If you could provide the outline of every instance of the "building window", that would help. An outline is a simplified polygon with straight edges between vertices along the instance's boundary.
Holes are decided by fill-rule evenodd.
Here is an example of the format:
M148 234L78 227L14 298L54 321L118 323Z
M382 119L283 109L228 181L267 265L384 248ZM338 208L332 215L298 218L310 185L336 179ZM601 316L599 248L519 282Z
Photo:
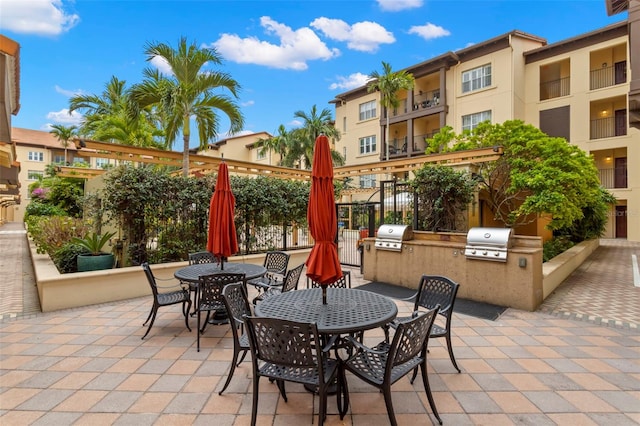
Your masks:
M346 133L347 131L347 118L345 117L343 117L343 133Z
M108 168L109 164L109 159L103 158L96 158L96 168L102 168L104 169Z
M263 149L262 145L261 147L256 148L256 159L258 160L262 160L266 158L266 155L268 150Z
M44 162L44 152L30 151L28 153L28 160L31 161Z
M359 105L359 120L361 121L377 117L376 116L376 111L377 101L374 100L369 102L364 103Z
M27 179L33 181L38 180L44 177L44 172L42 171L32 170L28 170Z
M466 71L462 73L462 92L465 93L481 89L487 87L491 86L491 66L492 65L488 64L483 66Z
M376 152L377 148L376 147L376 136L374 135L372 136L365 137L359 139L359 150L361 155L366 154L372 153Z
M372 174L373 175L361 175L360 178L360 188L375 188L376 186L376 175Z
M462 116L462 130L468 130L470 131L474 129L482 122L487 121L491 121L491 111L489 110L478 113L472 114Z
M64 155L55 154L53 158L53 162L57 164L64 164Z

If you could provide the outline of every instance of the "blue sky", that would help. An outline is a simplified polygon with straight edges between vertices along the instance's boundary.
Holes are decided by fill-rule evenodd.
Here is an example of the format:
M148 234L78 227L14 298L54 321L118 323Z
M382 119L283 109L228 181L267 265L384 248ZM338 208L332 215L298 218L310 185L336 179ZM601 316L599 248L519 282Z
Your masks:
M310 112L312 105L334 111L331 100L338 94L363 85L372 71L382 71L382 61L389 62L396 71L450 51L454 51L517 29L546 39L550 43L573 37L626 19L626 13L608 18L604 0L509 0L493 1L471 0L370 0L279 1L219 0L0 0L0 32L21 44L21 110L13 119L13 126L46 131L50 124L76 124L82 117L68 114L68 98L76 93L100 94L112 75L127 81L127 87L142 80L142 70L148 66L163 66L155 62L147 63L143 49L148 42L165 42L175 47L181 36L202 46L215 47L223 58L223 64L215 69L230 74L242 87L238 102L245 117L245 131L250 132L266 131L274 135L281 124L290 129L296 127L294 111ZM220 131L222 137L228 130L228 124L224 119Z

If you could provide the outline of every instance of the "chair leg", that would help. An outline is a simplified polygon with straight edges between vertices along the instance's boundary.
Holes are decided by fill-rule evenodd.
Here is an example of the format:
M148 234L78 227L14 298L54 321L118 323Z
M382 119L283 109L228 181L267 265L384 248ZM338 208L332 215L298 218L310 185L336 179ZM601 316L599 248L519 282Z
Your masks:
M146 332L142 338L140 339L144 340L144 339L149 333L154 323L156 316L157 311L157 307L154 306L154 308L150 314L151 318L150 319L150 323ZM149 319L149 317L147 320L148 323Z
M233 357L228 375L225 383L223 387L219 392L219 396L220 395L225 391L229 384L231 380L237 364L237 360L239 352L238 351L234 349Z
M191 304L189 300L188 305L187 302L183 302L183 312L185 319L185 324L187 329L191 332L191 329L189 325L189 313L191 306ZM186 312L185 309L185 305L186 304L187 304L186 309Z
M200 328L201 318L201 313L198 309L197 314L197 352L201 351L200 350L200 336L201 332Z
M392 403L391 392L391 386L387 386L382 389L383 393L388 414L389 420L392 426L397 426L397 422L395 416L393 407Z
M341 420L344 419L349 406L349 395L347 382L346 380L344 367L340 364L338 375L338 390L336 394L337 396L337 405Z
M153 304L151 309L147 318L143 324L143 326L146 326L152 316L154 312L157 308L156 308L155 304Z
M423 383L428 400L431 408L434 415L437 419L440 425L442 425L442 421L439 415L433 398L428 379L427 372L427 363L425 358L424 362L420 366L422 374Z
M244 360L248 352L248 350L246 349L242 351L244 352L243 353L240 359L237 363L236 365L239 366Z
M202 323L202 327L200 330L200 325L198 325L199 328L201 333L204 333L206 327L209 321L210 317L211 311L207 311L206 319L205 320L203 324ZM197 314L200 315L200 313Z
M285 384L284 380L279 379L275 379L275 381L277 385L281 395L286 403L287 401L288 403L288 399L287 397L285 388Z
M253 387L252 409L251 418L251 426L255 426L256 424L258 405L259 380L260 376L257 374L255 374L255 370L254 368Z
M446 337L446 341L449 355L452 362L452 363L458 372L459 374L461 371L456 362L453 351L451 339L450 330L449 330L445 337Z

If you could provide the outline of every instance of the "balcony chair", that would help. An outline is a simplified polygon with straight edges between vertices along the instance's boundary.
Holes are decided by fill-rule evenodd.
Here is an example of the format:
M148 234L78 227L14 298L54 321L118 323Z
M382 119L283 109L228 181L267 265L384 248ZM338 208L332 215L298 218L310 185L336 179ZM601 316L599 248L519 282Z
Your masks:
M221 272L213 274L201 276L198 283L199 288L196 306L197 322L198 333L197 334L197 350L199 353L200 347L200 335L203 334L208 323L212 313L217 314L227 315L225 304L223 298L223 290L226 285L236 283L240 283L246 287L246 281L245 274L231 273L225 273ZM201 327L201 314L206 311L206 318Z
M445 321L435 321L430 335L431 338L445 338L450 359L453 365L459 373L461 371L456 362L452 348L451 335L451 324L454 305L459 287L459 284L446 277L431 275L422 275L414 305L414 310L418 310L421 307L427 309L432 309L437 306L440 306L438 313ZM412 381L416 379L417 369L413 376ZM395 328L396 322L389 324ZM401 321L403 318L396 318L396 321ZM384 330L388 334L388 327Z
M397 425L392 402L391 386L414 369L420 368L426 394L433 413L441 425L442 421L438 413L431 391L427 374L427 348L429 337L438 309L437 307L429 311L415 312L413 316L397 322L392 342L383 341L372 348L367 347L351 336L346 337L347 343L351 348L348 352L353 353L344 363L344 368L359 378L377 388L383 392L389 419L392 426Z
M173 281L173 284L169 286L159 286L156 281L165 279L158 279L154 276L148 263L144 262L142 266L149 284L151 288L153 297L153 304L149 314L143 326L149 323L148 329L141 339L143 339L147 336L151 329L157 316L157 312L160 307L178 304L182 303L182 310L185 317L185 324L188 330L191 331L188 322L188 314L191 307L191 299L189 293L188 287L178 281L171 279L167 279ZM170 289L174 290L167 292L158 291L160 289Z
M287 269L290 256L286 253L281 251L271 251L266 253L263 265L267 271L264 276L254 279L248 281L248 284L255 286L258 291L264 290L265 288L282 286Z
M327 288L351 288L351 282L350 271L343 271L343 276L328 284ZM320 284L307 276L307 288L320 288Z
M294 268L289 270L286 274L283 283L281 287L272 286L268 285L264 285L263 289L264 291L258 294L253 300L254 305L263 300L274 295L289 291L296 290L305 264L301 262L301 264Z
M329 353L336 339L331 339L327 344L323 345L315 323L303 323L274 318L245 316L252 357L253 377L253 395L251 421L252 426L256 424L258 408L259 386L259 377L267 377L276 382L282 398L287 402L285 387L286 381L304 384L316 389L320 400L318 423L322 426L326 418L327 396L330 385L337 379L337 402L341 421L348 407L348 394L343 370L339 361L329 357Z
M232 360L229 373L226 381L223 387L219 392L219 396L225 391L229 384L236 368L245 358L250 349L248 337L245 330L245 324L244 317L252 315L251 306L249 302L245 286L240 283L226 285L223 290L223 301L228 315L233 337L233 341L234 347ZM242 355L238 362L238 358L241 353Z

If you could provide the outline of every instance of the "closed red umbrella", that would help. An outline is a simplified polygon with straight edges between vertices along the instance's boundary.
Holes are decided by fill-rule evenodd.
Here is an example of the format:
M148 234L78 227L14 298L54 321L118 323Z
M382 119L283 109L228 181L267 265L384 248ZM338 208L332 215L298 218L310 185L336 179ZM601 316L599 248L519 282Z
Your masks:
M238 247L236 231L234 220L235 202L235 198L232 192L229 177L228 168L225 162L220 162L215 189L210 203L209 220L209 228L207 246L207 250L220 259L221 269L223 269L224 259L238 252Z
M324 135L320 135L315 141L312 169L312 180L307 215L310 233L316 242L306 262L307 270L307 276L320 284L323 292L323 303L326 304L326 289L328 284L341 277L342 273L335 238L337 230L337 220L333 182L333 167L328 138Z

